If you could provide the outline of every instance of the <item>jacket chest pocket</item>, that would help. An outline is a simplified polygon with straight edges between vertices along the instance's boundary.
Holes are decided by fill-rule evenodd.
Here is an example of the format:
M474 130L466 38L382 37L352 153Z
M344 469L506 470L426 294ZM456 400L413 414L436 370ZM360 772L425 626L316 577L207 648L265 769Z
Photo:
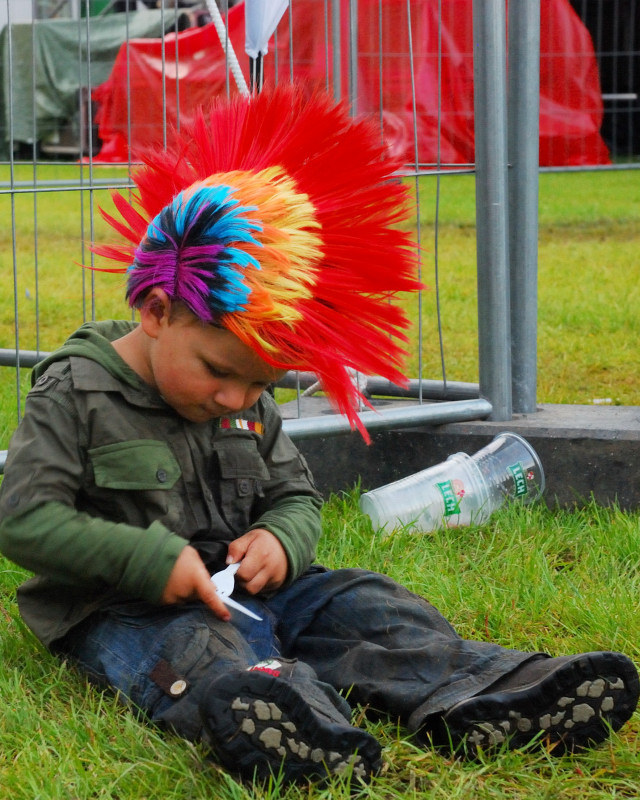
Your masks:
M214 442L214 448L218 466L217 485L221 514L236 534L243 534L253 521L256 503L264 496L263 484L270 479L269 470L258 451L256 442L249 438L231 437L222 441Z
M99 506L104 502L110 510L109 518L116 516L124 521L145 526L155 519L167 521L176 505L175 493L177 484L182 474L180 467L170 448L165 442L153 440L132 440L124 442L118 442L91 449L88 454L93 472L94 489L92 500Z

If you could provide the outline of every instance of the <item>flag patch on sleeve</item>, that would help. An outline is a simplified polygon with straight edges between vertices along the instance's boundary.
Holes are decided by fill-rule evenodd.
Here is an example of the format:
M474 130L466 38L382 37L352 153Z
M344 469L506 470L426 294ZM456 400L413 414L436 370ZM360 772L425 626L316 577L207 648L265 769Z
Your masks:
M220 421L220 427L223 429L237 429L251 431L263 436L264 430L264 424L258 421L235 418L223 417Z

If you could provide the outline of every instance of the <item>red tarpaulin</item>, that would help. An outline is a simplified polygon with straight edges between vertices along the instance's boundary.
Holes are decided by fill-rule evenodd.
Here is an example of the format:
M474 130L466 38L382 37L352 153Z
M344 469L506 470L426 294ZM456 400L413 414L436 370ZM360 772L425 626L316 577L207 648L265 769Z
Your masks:
M411 35L413 62L410 55L406 0L359 0L357 100L358 112L372 114L381 124L388 146L411 162L425 164L457 164L474 162L473 105L472 0L450 0L442 5L440 87L438 91L438 3L434 0L411 0ZM212 23L161 39L133 40L121 47L109 79L93 91L99 107L96 119L103 146L96 160L117 162L129 160L129 139L133 150L162 138L163 122L174 123L190 119L194 108L227 91L227 72L224 52ZM540 165L589 165L609 163L609 153L599 133L603 110L596 60L590 36L567 0L541 0L540 121ZM265 85L293 78L307 86L333 89L330 19L325 23L326 0L297 0L281 21L264 62ZM231 7L228 17L229 37L248 83L248 59L244 51L244 5ZM348 97L348 0L343 0L341 45L342 65L342 97ZM414 75L417 136L415 138L411 71ZM228 84L232 93L238 90L230 74ZM438 94L442 108L438 122Z

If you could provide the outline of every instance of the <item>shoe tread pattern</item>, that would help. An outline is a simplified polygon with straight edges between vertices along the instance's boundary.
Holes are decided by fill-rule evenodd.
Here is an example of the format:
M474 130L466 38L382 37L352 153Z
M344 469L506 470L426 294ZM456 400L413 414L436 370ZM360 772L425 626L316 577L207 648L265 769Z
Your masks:
M537 738L556 755L599 744L628 720L636 707L640 690L637 672L629 659L614 653L595 653L580 656L546 679L516 691L479 695L454 707L445 718L452 742L468 756L474 757L480 749L486 752L506 746L510 749L521 748Z
M224 766L247 777L265 777L282 773L287 782L324 779L331 775L348 775L353 780L366 782L380 767L380 747L377 741L367 733L348 724L340 725L326 718L310 707L299 692L285 681L260 673L249 673L231 678L215 688L215 697L209 700L204 718L207 740Z

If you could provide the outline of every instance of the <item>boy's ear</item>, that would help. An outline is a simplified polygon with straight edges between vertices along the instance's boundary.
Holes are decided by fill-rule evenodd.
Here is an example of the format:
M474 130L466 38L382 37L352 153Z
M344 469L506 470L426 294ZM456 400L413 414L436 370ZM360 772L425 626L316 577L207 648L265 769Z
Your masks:
M140 310L140 324L145 333L151 337L156 338L161 329L170 322L171 302L164 290L154 286L147 295Z

